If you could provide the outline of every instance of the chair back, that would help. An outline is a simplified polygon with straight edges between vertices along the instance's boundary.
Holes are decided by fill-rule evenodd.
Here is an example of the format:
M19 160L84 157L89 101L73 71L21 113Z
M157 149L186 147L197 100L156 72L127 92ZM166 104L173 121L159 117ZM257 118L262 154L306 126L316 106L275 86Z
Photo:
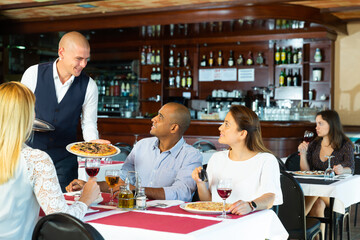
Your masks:
M280 158L276 156L279 166L280 171L286 171L286 168L285 163L280 159L282 158Z
M193 144L193 147L197 148L198 149L200 150L198 151L204 152L210 150L216 150L216 146L211 142L207 140L201 139L197 141Z
M360 175L360 155L358 154L356 155L354 155L354 159L355 165L354 174L359 175Z
M300 169L300 157L298 152L297 152L290 154L287 158L286 163L285 161L285 166L286 170L291 171L299 171Z
M129 144L121 142L119 142L113 145L117 147L120 149L120 153L112 158L113 160L120 161L125 161L127 157L130 153L132 149L132 146Z
M32 240L95 240L104 240L100 233L93 227L89 224L85 223L78 219L68 214L62 213L53 213L55 214L50 214L41 218L36 225L32 236Z
M296 233L297 239L306 239L306 225L305 208L305 204L304 195L301 187L296 179L290 174L286 172L281 172L280 180L283 197L283 204L279 205L278 212L278 216L281 221L286 229L290 233Z

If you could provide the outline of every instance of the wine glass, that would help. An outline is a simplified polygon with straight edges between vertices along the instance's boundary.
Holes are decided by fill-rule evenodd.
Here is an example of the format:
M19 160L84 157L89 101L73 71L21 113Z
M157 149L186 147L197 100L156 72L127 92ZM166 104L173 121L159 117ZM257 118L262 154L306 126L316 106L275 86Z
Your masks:
M110 200L106 205L114 206L115 204L113 200L113 189L119 182L120 176L119 178L120 172L121 171L116 169L112 169L110 170L106 170L105 173L105 178L106 182L108 185L110 189L111 195Z
M223 178L225 179L220 179L217 186L217 191L219 195L223 200L223 210L221 215L217 216L218 218L222 218L226 219L227 218L231 218L230 216L226 215L226 211L225 208L226 204L226 200L230 195L232 191L232 180L228 178Z
M98 173L100 169L101 162L100 158L86 158L85 163L85 169L89 177L95 177Z
M314 133L310 131L306 130L304 133L304 138L303 138L305 142L309 143L310 142L311 142L314 136Z
M333 156L329 155L331 156L325 156L328 160L328 168L325 170L324 175L324 179L327 180L333 180L335 176L335 172L334 171L331 167L331 158L335 157Z

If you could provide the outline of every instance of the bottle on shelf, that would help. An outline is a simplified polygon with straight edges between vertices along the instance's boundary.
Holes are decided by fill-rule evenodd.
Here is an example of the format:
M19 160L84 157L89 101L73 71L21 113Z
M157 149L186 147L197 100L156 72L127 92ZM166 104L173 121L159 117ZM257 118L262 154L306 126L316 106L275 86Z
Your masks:
M174 32L175 26L174 24L170 24L170 36L174 36Z
M321 62L322 58L322 57L321 53L320 48L316 48L314 57L314 61L317 62Z
M121 85L121 96L126 96L126 86L124 82L122 82Z
M101 87L101 95L104 96L106 95L106 81L104 80L102 80Z
M161 60L160 49L158 49L157 52L155 59L155 63L156 65L160 65L161 64Z
M180 67L181 65L181 54L179 51L177 56L176 63L176 67Z
M114 96L114 87L115 83L114 85L114 80L111 80L110 83L110 96Z
M146 65L146 46L143 46L141 52L141 65Z
M202 67L206 67L207 65L207 61L205 53L202 57L202 59L200 63L201 68Z
M130 96L130 83L128 83L130 82L126 83L125 90L126 96Z
M175 78L176 88L180 88L181 79L180 74L180 70L178 70Z
M209 65L208 63L209 67L212 67L214 62L213 56L213 52L211 51L210 50L209 63L208 61Z
M157 76L156 80L157 82L161 82L161 72L160 67L157 67Z
M231 67L234 65L233 55L233 51L231 50L230 49L230 53L228 61L228 66Z
M276 47L275 58L275 64L281 64L280 47L278 46Z
M148 51L146 57L146 61L147 65L151 65L152 53L151 46L148 46Z
M289 86L293 86L293 82L292 81L293 79L292 74L292 70L290 69L288 69L288 72L286 76L286 85Z
M297 53L298 57L297 55L298 63L300 63L301 65L302 61L302 49L300 48L298 48Z
M184 51L183 61L183 65L185 68L188 64L188 55L187 50Z
M161 33L161 25L156 25L156 33L157 37L160 37Z
M299 69L298 71L294 71L293 79L292 82L293 80L293 85L296 86L300 86L300 77L298 73Z
M174 71L170 70L169 81L169 87L175 87L175 78L173 74L173 72Z
M217 64L218 66L222 66L222 60L223 60L222 56L222 52L220 49L218 53Z
M279 76L279 86L281 87L285 86L285 70L283 69L282 68Z
M106 87L105 96L110 96L110 85L108 81L106 83Z
M174 67L174 60L173 51L174 50L170 49L169 63L169 67Z
M184 88L186 87L186 80L187 80L186 76L186 72L184 71L183 70L183 75L181 79L181 87Z
M114 89L114 96L119 96L120 95L120 91L119 80L115 80Z
M294 50L292 54L292 60L293 64L298 64L298 51L295 47Z
M248 66L253 65L253 60L252 53L250 50L247 56L246 65L250 65Z
M186 82L186 86L187 88L191 88L192 84L192 77L191 72L189 69L187 78Z
M285 47L282 47L281 54L280 52L281 56L281 64L285 64L286 62L286 52Z
M256 60L256 64L259 65L264 65L264 59L261 52L259 52L257 57Z
M237 60L237 65L240 66L244 64L244 62L242 54L239 54L239 56Z
M155 54L155 50L153 48L151 56L150 61L152 65L155 64L155 56L156 58Z
M291 47L288 47L286 50L286 62L287 64L291 64L292 62L291 63L292 59L292 54Z
M153 82L155 82L157 78L156 68L154 67L153 66L152 71L150 76L150 80Z

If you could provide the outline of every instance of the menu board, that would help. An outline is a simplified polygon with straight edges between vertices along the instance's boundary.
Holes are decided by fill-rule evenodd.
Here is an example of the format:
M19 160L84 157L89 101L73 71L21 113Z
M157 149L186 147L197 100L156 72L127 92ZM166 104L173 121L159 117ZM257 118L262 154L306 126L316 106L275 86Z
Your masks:
M241 82L254 82L255 80L255 70L254 68L251 68L247 69L238 69L238 81Z
M216 68L212 69L200 69L199 72L199 80L200 82L204 82L206 81L208 82L217 80L220 81L236 81L237 79L236 72L236 68Z

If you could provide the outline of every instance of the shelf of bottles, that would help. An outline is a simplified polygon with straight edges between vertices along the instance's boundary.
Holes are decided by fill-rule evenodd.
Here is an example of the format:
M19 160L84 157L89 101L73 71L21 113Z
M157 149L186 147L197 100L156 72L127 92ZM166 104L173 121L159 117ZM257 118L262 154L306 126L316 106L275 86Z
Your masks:
M139 107L138 100L138 74L132 70L136 63L136 59L132 62L118 63L110 63L114 66L110 66L109 63L103 64L101 66L96 64L90 65L88 71L90 75L95 81L97 85L99 97L98 98L98 115L107 115L125 117L125 116L125 112L131 112L130 116L137 113ZM130 117L128 113L126 117Z

